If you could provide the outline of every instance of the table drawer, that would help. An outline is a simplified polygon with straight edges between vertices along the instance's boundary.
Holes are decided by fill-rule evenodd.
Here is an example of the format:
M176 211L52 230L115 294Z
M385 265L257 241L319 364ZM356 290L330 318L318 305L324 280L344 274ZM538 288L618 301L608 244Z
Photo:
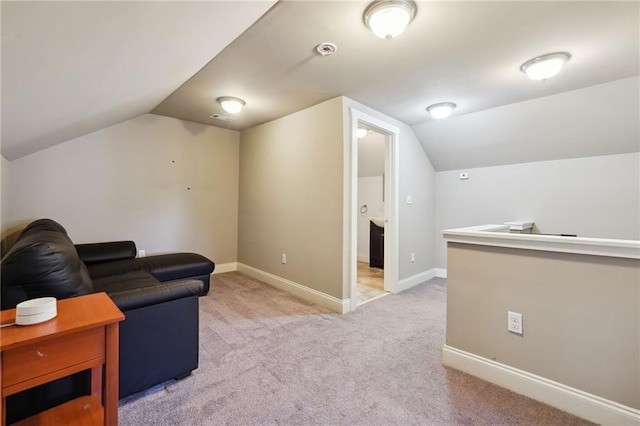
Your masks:
M74 365L97 359L104 359L104 348L105 336L104 327L87 330L34 344L2 352L2 386L5 388L34 378L53 373L64 368L68 368Z

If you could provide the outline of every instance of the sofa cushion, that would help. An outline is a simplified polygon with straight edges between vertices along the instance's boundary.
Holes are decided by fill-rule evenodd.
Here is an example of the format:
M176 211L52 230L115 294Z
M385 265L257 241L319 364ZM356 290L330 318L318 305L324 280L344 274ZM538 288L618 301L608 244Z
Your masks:
M142 258L126 259L88 265L89 272L92 278L96 279L113 275L121 274L138 271L142 271L149 272L161 282L212 274L215 265L207 258L198 254L192 253L171 253L173 254L156 255Z
M92 293L93 289L92 282L86 267L80 259L72 242L67 235L66 230L56 222L50 219L40 219L29 224L21 233L16 243L1 261L2 309L12 308L21 301L34 298L51 296L59 299ZM20 286L20 292L13 291Z
M94 288L96 292L105 291L119 308L124 311L157 304L181 298L200 294L203 290L203 285L201 281L197 280L191 280L175 281L167 284L161 283L148 272L131 272L129 273L100 278L94 280Z

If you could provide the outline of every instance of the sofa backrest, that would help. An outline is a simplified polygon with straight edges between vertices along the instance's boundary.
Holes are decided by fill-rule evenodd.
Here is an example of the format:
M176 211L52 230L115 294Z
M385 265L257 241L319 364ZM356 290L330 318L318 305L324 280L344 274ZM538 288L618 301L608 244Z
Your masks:
M87 265L105 262L108 262L125 259L132 259L136 257L137 253L136 244L132 241L116 241L112 242L95 243L83 244L76 244L75 246L78 254L83 263Z
M93 286L86 267L80 259L72 242L61 225L50 219L39 219L29 224L21 233L16 243L2 259L0 266L0 275L1 301L2 309L12 308L21 301L34 298L51 296L60 299L87 294L93 292Z

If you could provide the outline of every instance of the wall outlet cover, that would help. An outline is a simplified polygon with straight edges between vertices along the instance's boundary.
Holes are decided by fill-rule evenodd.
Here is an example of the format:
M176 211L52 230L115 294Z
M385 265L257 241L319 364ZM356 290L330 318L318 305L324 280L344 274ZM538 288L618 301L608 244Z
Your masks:
M508 331L516 334L523 335L523 321L522 314L508 311Z

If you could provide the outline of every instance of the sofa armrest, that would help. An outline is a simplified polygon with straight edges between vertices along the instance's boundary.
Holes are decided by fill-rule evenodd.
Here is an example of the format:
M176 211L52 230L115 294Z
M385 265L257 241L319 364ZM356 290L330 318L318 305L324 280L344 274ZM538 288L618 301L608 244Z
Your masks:
M195 253L173 253L169 254L149 256L135 260L137 263L156 278L163 282L184 279L214 273L215 265L212 261L205 257Z
M135 243L132 241L117 241L113 242L109 242L84 244L76 244L75 246L81 260L86 264L91 264L124 259L135 258L137 254L137 249Z

